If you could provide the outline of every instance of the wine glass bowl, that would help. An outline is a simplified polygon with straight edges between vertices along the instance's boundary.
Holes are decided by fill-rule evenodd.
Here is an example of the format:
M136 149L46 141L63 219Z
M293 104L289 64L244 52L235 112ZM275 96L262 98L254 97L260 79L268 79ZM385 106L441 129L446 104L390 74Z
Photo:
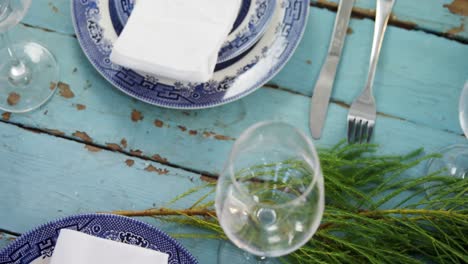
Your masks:
M262 122L246 130L236 142L233 148L228 161L218 182L216 198L216 207L221 226L230 240L238 247L254 255L265 257L276 257L285 255L294 251L311 239L318 227L324 210L324 194L323 179L317 154L310 140L298 130L291 126L284 123L272 122Z
M430 174L437 173L437 174L455 178L462 180L466 180L468 173L468 144L463 144L451 145L440 150L441 157L430 159L427 165L427 173ZM460 97L459 104L459 114L460 124L466 137L468 138L468 80L465 84ZM437 184L435 183L426 184L426 192L429 196L432 192L432 186Z
M3 41L3 45L0 48L0 109L7 112L20 113L31 111L39 107L49 100L55 92L59 76L59 67L55 58L45 47L37 43L29 41L16 43L12 44L8 35L8 30L19 22L24 17L30 6L33 0L0 0L0 36Z
M12 27L16 25L23 19L27 12L33 0L0 0L0 33L5 32Z

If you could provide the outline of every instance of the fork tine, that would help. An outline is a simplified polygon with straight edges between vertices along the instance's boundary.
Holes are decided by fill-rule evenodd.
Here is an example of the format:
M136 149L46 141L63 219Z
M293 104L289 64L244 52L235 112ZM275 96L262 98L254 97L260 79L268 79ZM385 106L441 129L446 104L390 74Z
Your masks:
M359 139L359 143L362 144L364 140L365 142L367 139L367 137L369 125L369 121L367 120L362 120L360 135Z
M360 141L361 134L362 130L362 119L358 118L356 120L354 138L354 143L359 143Z
M367 138L367 143L369 143L371 139L374 127L374 123L369 123L368 127Z
M351 117L348 117L348 142L349 144L353 143L353 138L355 123L355 118Z

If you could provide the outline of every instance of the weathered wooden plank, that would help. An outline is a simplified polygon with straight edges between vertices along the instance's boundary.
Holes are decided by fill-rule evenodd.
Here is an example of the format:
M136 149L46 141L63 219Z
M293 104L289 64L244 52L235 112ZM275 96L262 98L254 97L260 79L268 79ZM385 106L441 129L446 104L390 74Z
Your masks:
M376 81L376 93L379 111L415 122L439 128L461 133L456 116L457 114L456 103L464 82L468 77L468 61L464 58L468 57L468 46L452 41L423 33L395 28L389 28ZM297 51L287 66L271 83L308 95L312 94L312 88L327 50L335 13L326 10L312 9L311 15L305 36ZM350 104L365 82L367 72L373 26L373 22L368 20L353 20L350 25L354 32L348 38L333 95L334 100ZM75 60L80 52L74 50L76 45L74 40L57 37L52 41L48 41L60 58L65 59L66 65L90 65L84 60ZM70 57L61 52L65 43L74 55ZM71 82L71 69L66 69L64 76L65 82ZM78 78L83 75L75 74Z
M399 25L410 28L417 28L441 34L445 34L462 39L468 39L468 12L468 2L465 0L412 0L410 1L397 1L394 8L394 15L392 19ZM67 34L73 34L74 32L70 17L70 1L66 0L52 0L45 3L42 1L33 1L31 9L29 13L24 20L25 23L47 28ZM354 13L359 16L374 17L375 4L375 0L357 0L355 6ZM339 0L311 0L311 2L317 6L335 9Z
M125 151L143 155L198 170L216 173L220 170L234 138L250 125L261 120L274 119L285 120L307 130L307 118L310 98L272 89L264 89L238 102L214 109L187 112L170 110L151 106L126 97L103 80L87 61L74 38L30 28L19 27L14 32L14 37L28 36L45 42L57 56L62 67L63 80L70 85L70 92L64 84L51 102L39 111L22 115L11 115L10 120L31 127L53 130L57 133L83 140L90 140L99 145L114 144L109 146L115 148L118 143ZM405 121L381 117L378 121L375 140L383 145L387 152L400 153L406 150L427 145L430 150L461 140L458 122L456 101L462 85L461 78L465 69L456 51L467 52L467 47L455 42L420 33L413 33L395 28L389 35L389 43L400 34L412 38L417 42L405 51L404 55L411 56L401 67L391 68L384 63L377 79L377 95L379 99L379 109L389 108ZM311 43L325 47L325 43L313 42L313 37L324 39L318 22L333 19L333 12L317 9L312 14L309 28L316 27L318 36L309 32L297 54L282 73L275 80L282 86L289 82L294 87L305 89L312 87L314 75L318 70L317 64L307 65L307 59L319 60L323 54L312 47L309 56L305 47ZM347 47L343 65L349 65L353 70L345 71L342 67L335 91L348 98L357 93L360 87L348 90L347 84L365 75L360 67L352 67L352 62L368 55L361 51L358 33L353 33L357 42ZM325 136L319 145L331 145L345 137L345 122L346 110L335 105L330 112L326 127ZM416 87L407 87L401 82L403 69L419 61L421 66L429 64L430 70L423 71L418 78L411 81ZM431 52L431 46L451 57L451 62L436 55L442 61L436 62L425 56ZM371 27L371 22L365 21L354 21L353 27L356 32ZM391 65L389 61L394 61L387 48L382 59ZM411 80L416 73L407 73L405 78ZM378 85L383 83L393 89L385 89ZM451 131L456 134L443 132L438 129ZM136 118L139 112L143 120ZM127 144L119 144L124 138ZM442 80L436 80L434 76L439 76ZM392 135L391 140L383 136ZM427 84L423 76L430 80ZM356 52L351 55L354 46Z
M454 132L461 133L456 116L457 114L456 103L464 82L468 78L468 74L465 69L468 68L468 46L421 32L409 31L391 27L388 32L376 81L376 94L379 111L411 121ZM325 57L334 19L334 12L313 8L305 36L297 51L287 66L271 83L303 94L310 95L322 62ZM373 28L373 22L368 20L352 20L351 25L353 32L348 38L333 95L334 100L350 104L365 82ZM77 66L89 68L89 64L85 61L74 40L59 36L40 34L39 38L45 39L63 62L65 68L63 80L72 83L74 78L84 84L89 79L91 84L97 85L95 75L88 71L86 79L80 73L72 75L73 67ZM23 34L31 34L18 30ZM75 66L66 68L71 65Z
M1 122L0 127L1 132L0 141L0 200L0 228L16 232L23 233L38 225L60 217L81 213L103 212L121 209L133 210L164 206L168 201L192 187L207 184L196 174L108 151L95 149L80 143L44 134L39 134ZM199 258L201 263L214 263L217 241L205 241L201 244L191 240L183 240L187 247ZM161 223L149 218L144 220L157 226L170 233L181 232L197 232L197 230ZM173 206L181 208L187 208L202 195L196 194ZM9 237L2 234L1 245L5 245Z
M411 31L393 27L389 27L383 47L374 87L378 111L414 122L441 129L461 133L461 129L459 124L457 103L464 83L468 78L468 45L466 45L417 31ZM280 74L273 79L270 83L308 95L312 94L313 88L328 50L328 46L334 21L334 14L328 11L313 9L310 18L306 33L301 44L292 59ZM348 36L344 50L342 61L338 72L332 96L334 100L350 104L363 88L367 77L368 66L371 49L374 22L369 20L359 20L353 19L350 24L353 33Z
M432 1L423 0L399 1L397 0L395 4L392 17L390 22L400 26L409 28L420 29L446 35L457 38L467 40L468 38L468 21L466 18L468 15L468 1L464 0L430 0ZM375 12L376 0L357 0L355 4L354 13L355 15L367 17L375 17ZM314 5L327 8L336 9L339 0L310 0Z

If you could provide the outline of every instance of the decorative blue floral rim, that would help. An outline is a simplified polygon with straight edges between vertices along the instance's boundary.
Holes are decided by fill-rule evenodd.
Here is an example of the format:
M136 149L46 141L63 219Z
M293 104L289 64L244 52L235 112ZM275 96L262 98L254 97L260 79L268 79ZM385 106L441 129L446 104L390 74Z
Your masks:
M111 22L102 22L107 20L111 21L110 15L102 10L109 0L77 0L72 2L72 12L73 22L78 39L85 54L96 69L111 83L120 90L127 94L140 100L151 104L169 108L184 109L199 109L217 106L237 100L253 92L273 77L286 63L292 55L302 36L306 25L309 9L309 0L277 0L275 14L264 35L253 48L247 51L239 58L225 62L223 69L216 72L212 80L206 83L186 83L138 73L132 70L112 64L109 58L112 48L112 44L117 36Z
M233 26L231 34L223 45L218 56L218 62L221 63L233 59L247 50L255 44L260 39L268 25L275 10L276 0L243 0L239 12L238 16ZM109 0L109 7L110 15L115 32L119 35L122 31L128 20L133 9L135 0Z
M224 62L233 59L247 50L255 44L262 36L273 16L275 9L277 0L255 0L253 8L255 8L255 12L249 17L246 25L238 30L234 29L234 38L225 42L218 55L218 62ZM239 16L247 15L248 9L241 8ZM243 6L245 6L252 0L243 0Z
M45 259L52 256L59 233L60 229L72 229L98 237L112 240L163 252L169 255L169 264L198 264L198 261L178 242L160 230L146 223L126 217L114 215L98 214L86 214L68 217L47 223L23 235L17 239L10 245L0 251L0 264L28 264L40 258Z

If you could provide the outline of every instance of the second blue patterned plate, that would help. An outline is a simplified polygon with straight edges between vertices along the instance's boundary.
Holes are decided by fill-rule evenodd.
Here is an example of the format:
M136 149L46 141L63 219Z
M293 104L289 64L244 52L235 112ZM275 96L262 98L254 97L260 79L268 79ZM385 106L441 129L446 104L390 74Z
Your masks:
M59 233L61 229L70 229L86 233L90 235L159 251L169 255L169 264L198 264L198 261L181 245L175 240L163 232L156 228L140 221L125 217L113 215L95 214L73 216L57 220L43 225L23 235L17 239L10 245L0 251L0 263L13 264L47 264L50 262Z
M115 25L126 19L119 19L114 15L112 6L109 1L126 1L127 5L119 5L121 12L131 10L132 0L77 0L72 2L72 17L77 37L84 52L96 69L112 84L123 92L142 101L155 105L169 108L184 109L197 109L213 107L228 103L239 99L251 93L275 76L291 57L299 42L306 26L309 9L309 0L275 0L274 11L270 21L267 25L265 32L255 44L241 55L218 64L213 79L205 83L195 83L183 82L140 73L111 63L109 57L112 50L112 44L117 39L120 27ZM250 19L240 18L237 27L243 29L242 22ZM268 3L264 0L252 0L255 4Z

